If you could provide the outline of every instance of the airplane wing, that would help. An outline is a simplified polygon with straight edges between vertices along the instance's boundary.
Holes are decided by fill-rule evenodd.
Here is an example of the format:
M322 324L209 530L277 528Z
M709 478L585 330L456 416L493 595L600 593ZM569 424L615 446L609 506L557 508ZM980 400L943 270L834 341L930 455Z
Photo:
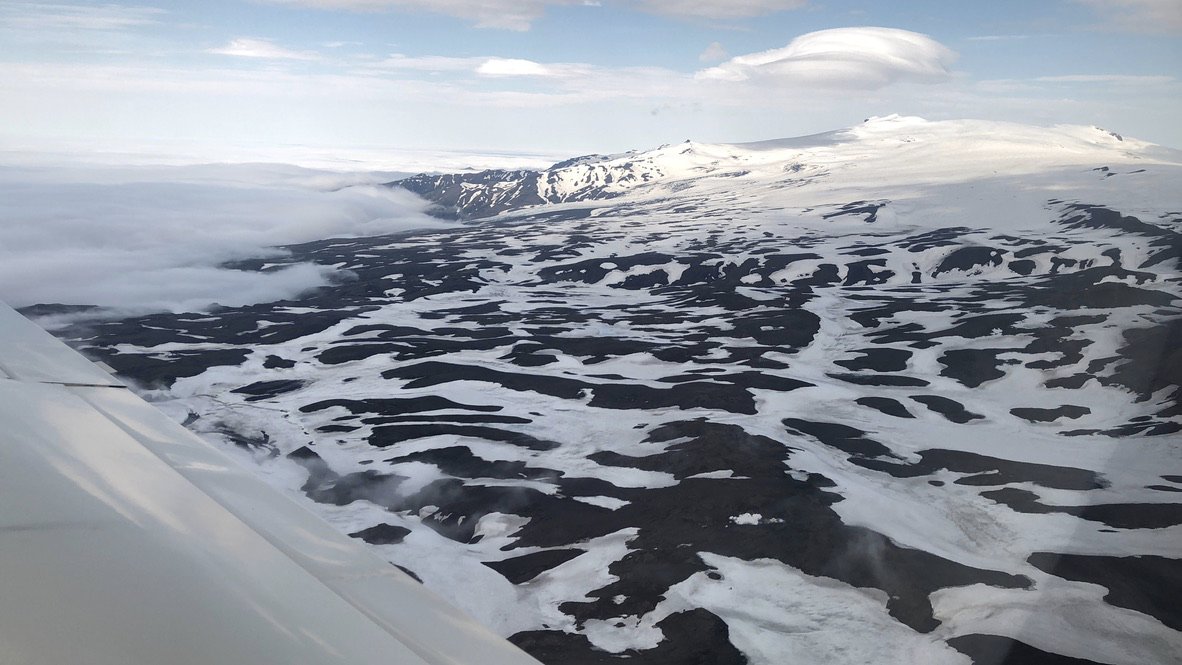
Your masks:
M124 385L0 302L0 662L9 665L274 665L323 664L537 665L537 661L448 604L358 542L348 538L134 395Z

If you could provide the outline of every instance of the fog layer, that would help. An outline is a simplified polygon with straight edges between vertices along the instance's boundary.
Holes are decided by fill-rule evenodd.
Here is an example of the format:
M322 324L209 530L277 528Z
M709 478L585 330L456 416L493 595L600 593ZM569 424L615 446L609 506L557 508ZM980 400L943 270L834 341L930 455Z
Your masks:
M16 307L45 303L102 306L127 311L201 311L215 304L240 305L286 298L328 283L334 271L331 267L303 264L263 273L229 269L223 264L237 259L285 256L277 246L339 236L378 235L441 224L423 214L427 204L412 194L379 186L393 174L333 173L280 165L204 165L188 167L0 168L0 298Z

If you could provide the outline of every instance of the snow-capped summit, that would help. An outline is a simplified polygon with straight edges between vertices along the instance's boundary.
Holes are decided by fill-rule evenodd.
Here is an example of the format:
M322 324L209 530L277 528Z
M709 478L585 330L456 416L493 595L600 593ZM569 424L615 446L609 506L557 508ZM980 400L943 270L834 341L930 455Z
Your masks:
M667 197L672 194L730 198L741 191L749 202L769 207L822 205L872 190L879 199L907 200L917 189L1040 174L1061 188L1064 174L1085 167L1109 169L1157 164L1182 165L1182 153L1093 127L1063 125L1047 128L1006 122L965 120L929 121L916 117L892 115L872 118L854 127L810 136L741 144L679 143L641 152L586 156L564 161L542 171L492 171L454 175L419 175L395 183L438 204L438 214L466 219L482 218L538 206L602 201L626 196L639 202ZM1138 188L1170 185L1143 178ZM1037 179L1023 185L1038 187Z

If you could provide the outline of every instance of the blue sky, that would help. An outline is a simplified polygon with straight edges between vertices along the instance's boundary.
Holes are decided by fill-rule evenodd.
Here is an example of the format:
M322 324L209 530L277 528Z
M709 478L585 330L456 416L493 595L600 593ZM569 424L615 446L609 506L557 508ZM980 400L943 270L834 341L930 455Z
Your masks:
M936 119L968 117L1046 124L1094 124L1178 148L1182 142L1182 3L1177 0L1048 0L1037 2L883 2L824 0L229 0L93 3L6 0L0 4L0 149L45 150L76 147L133 152L161 146L200 146L206 156L238 146L323 148L491 150L568 154L618 151L680 140L745 141L806 134L854 124L868 116L901 113Z

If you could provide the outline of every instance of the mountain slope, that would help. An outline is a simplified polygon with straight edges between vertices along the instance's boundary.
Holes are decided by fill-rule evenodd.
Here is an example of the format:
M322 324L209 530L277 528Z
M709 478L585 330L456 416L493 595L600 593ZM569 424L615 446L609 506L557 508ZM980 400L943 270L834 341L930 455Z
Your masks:
M838 192L848 203L867 191L904 188L917 185L950 185L1002 175L1013 177L1099 163L1109 164L1178 163L1178 153L1094 127L1062 126L1050 129L998 122L970 121L929 122L918 118L892 116L870 119L858 127L801 138L745 144L703 144L688 141L648 151L606 156L594 155L567 160L542 171L496 170L459 174L422 174L390 184L405 188L438 204L441 215L463 219L478 219L536 206L611 200L621 196L650 201L664 197L720 196L746 210L759 209L758 204L768 199L798 206L829 203ZM808 195L814 193L827 195L818 201Z
M314 502L319 512L548 663L996 663L1009 650L1015 662L1169 663L1182 649L1180 541L1182 526L1180 255L1182 159L1178 153L1092 128L1040 128L970 121L935 123L893 116L825 135L741 146L686 144L620 156L580 158L548 170L417 177L409 185L469 221L455 228L379 238L333 239L291 247L292 261L338 266L350 279L297 301L88 324L61 332L78 346L149 387L163 408L231 448L256 451L260 474Z

